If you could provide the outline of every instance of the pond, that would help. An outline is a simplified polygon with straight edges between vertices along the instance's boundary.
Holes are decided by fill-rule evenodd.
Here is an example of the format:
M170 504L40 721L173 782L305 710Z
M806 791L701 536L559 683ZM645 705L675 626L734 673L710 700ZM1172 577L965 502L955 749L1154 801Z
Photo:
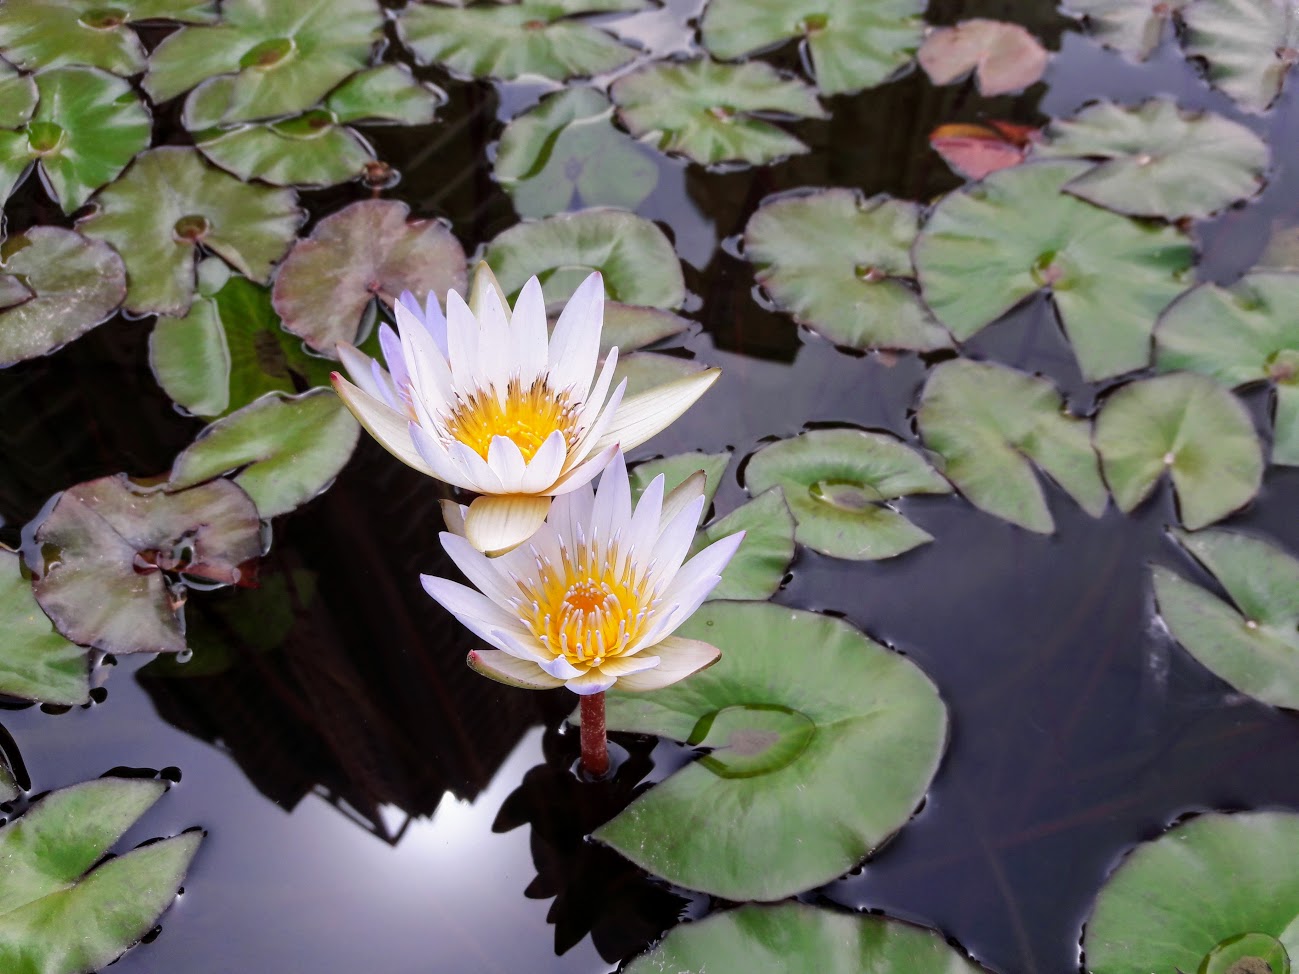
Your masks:
M6 193L0 285L0 658L0 969L39 972L131 972L750 971L1288 972L1299 927L1299 577L1299 99L1287 71L1299 58L1299 8L1285 0L1075 0L1072 6L977 0L526 0L513 4L145 0L116 9L83 0L10 0L0 12L0 186ZM462 577L443 547L444 500L470 497L404 464L359 427L328 387L341 341L373 356L401 291L465 294L481 258L512 301L536 273L553 315L592 269L605 275L605 331L631 395L718 366L716 384L665 430L627 451L634 491L704 468L711 497L696 546L748 530L718 589L681 632L722 648L717 666L645 695L609 691L610 777L582 773L573 693L502 686L464 665L485 643L427 594L419 576Z

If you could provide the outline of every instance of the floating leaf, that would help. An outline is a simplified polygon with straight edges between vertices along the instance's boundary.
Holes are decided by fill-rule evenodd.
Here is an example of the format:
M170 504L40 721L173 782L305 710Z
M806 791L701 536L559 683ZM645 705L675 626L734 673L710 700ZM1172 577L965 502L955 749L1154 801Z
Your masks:
M0 757L0 804L11 802L21 794L21 790L18 786L11 771Z
M612 104L598 91L587 87L564 90L542 100L536 107L514 118L503 131L494 166L494 177L510 195L521 217L542 217L569 210L577 199L584 206L611 206L634 211L649 195L658 183L658 164L632 139L612 125Z
M287 330L302 337L308 345L332 357L338 342L356 343L364 313L378 296L391 304L404 289L423 296L432 291L444 305L448 290L466 293L466 263L463 248L443 223L433 219L409 220L409 207L400 201L373 199L356 202L318 221L309 238L297 242L279 270L271 299Z
M1299 854L1299 815L1285 812L1246 812L1234 814L1209 813L1192 818L1130 852L1101 890L1085 931L1083 945L1087 970L1093 974L1140 974L1179 970L1194 974L1252 974L1266 970L1283 974L1291 969L1285 954L1299 948L1294 935L1299 926L1299 875L1292 866ZM1219 966L1218 961L1235 941L1269 966Z
M874 0L868 4L858 0L710 0L702 21L702 39L708 50L721 59L738 59L800 37L818 87L827 95L849 93L882 84L911 61L922 40L924 0Z
M1091 442L1090 423L1069 414L1060 394L1050 382L997 364L955 360L936 366L923 389L917 415L918 428L927 447L943 457L945 474L977 508L1032 531L1051 534L1055 525L1033 468L1034 463L1049 475L1094 518L1102 514L1109 498Z
M176 459L170 475L170 488L186 488L228 473L234 473L233 480L251 496L262 518L276 517L297 508L325 490L349 460L359 437L359 425L331 389L317 389L293 398L272 392L205 429Z
M0 128L11 128L24 124L31 116L35 109L39 97L34 78L28 75L21 74L5 61L0 60Z
M1141 223L1107 212L1061 192L1062 187L1093 167L1080 160L1047 160L1004 170L940 201L918 238L913 254L922 292L930 308L958 339L966 340L1040 290L1049 293L1086 378L1094 381L1144 367L1149 362L1151 334L1158 314L1185 286L1183 278L1193 264L1194 250L1186 235L1171 227Z
M285 253L302 219L293 192L246 184L204 162L195 149L167 146L142 152L124 175L98 195L97 210L77 223L85 235L109 242L124 256L128 277L127 309L137 313L185 314L193 300L196 253L200 244L255 281L266 282L273 264Z
M636 352L624 357L620 356L613 377L614 387L625 378L627 382L624 396L633 396L700 371L704 367L691 359L651 352Z
M174 899L204 834L194 831L148 844L120 856L103 858L110 848L167 790L163 782L147 779L104 778L51 792L15 821L0 830L0 860L6 868L4 889L0 893L0 970L38 974L81 974L104 969L149 932Z
M666 495L699 470L705 473L705 484L704 488L705 502L701 517L705 514L712 502L731 457L730 453L708 454L696 452L677 455L639 463L630 472L633 500L638 500L642 492L657 475L663 474L665 478L664 490Z
M0 657L0 694L54 704L77 705L89 702L89 663L86 650L59 635L36 601L30 580L22 575L19 555L0 546L0 624L5 634L5 648ZM5 794L4 767L0 763L0 801L7 801L14 796Z
M935 28L925 38L917 54L917 61L936 85L947 85L972 72L975 76L980 94L989 97L1019 91L1037 82L1045 71L1049 55L1038 40L1022 26L988 19L977 18L960 22L956 26Z
M819 974L977 974L983 970L960 955L937 932L875 915L846 914L794 902L771 906L747 905L673 928L657 946L625 967L625 974L662 974L669 971L684 974L703 974L714 971L732 971L747 974L784 974L792 970L813 971Z
M874 560L894 557L933 538L885 503L910 494L950 494L951 486L927 464L920 455L891 436L850 429L815 430L765 446L751 457L744 473L746 488L755 495L779 485L797 523L797 540L827 555L856 560Z
M763 117L773 114L796 118L828 118L813 88L781 73L765 62L755 61L734 65L698 59L687 62L654 62L618 79L609 89L620 119L632 134L655 144L662 151L682 154L701 164L739 161L760 165L808 151L807 145Z
M684 278L676 252L665 234L653 222L628 212L611 209L591 209L518 224L505 230L487 245L484 256L506 293L514 296L532 275L539 276L548 302L565 302L590 272L598 269L602 273L608 298L621 303L662 308L678 308L686 298Z
M216 85L223 106L218 122L227 124L296 113L311 108L348 76L366 67L382 36L383 14L374 0L299 0L293 3L267 3L262 0L223 0L221 22L212 26L186 27L166 37L151 53L144 88L156 103L168 100L212 77L230 75ZM208 98L215 100L218 92L209 92Z
M1269 108L1279 95L1289 70L1299 61L1299 11L1287 0L1196 0L1182 9L1181 14L1184 23L1183 46L1188 57L1203 59L1207 66L1208 80L1248 111L1261 112Z
M1138 60L1144 60L1159 44L1166 26L1174 16L1190 0L1068 0L1063 12L1085 18L1090 32L1101 43Z
M1246 127L1216 114L1180 110L1173 99L1160 97L1130 108L1103 101L1091 104L1072 119L1053 121L1032 151L1036 157L1083 157L1098 160L1098 164L1065 184L1065 191L1095 204L1129 215L1162 217L1170 220L1207 217L1227 206L1255 195L1261 187L1270 156L1266 143Z
M434 121L437 107L446 101L446 93L430 83L417 81L406 66L398 64L384 64L354 75L332 92L325 101L325 106L342 122L385 122L411 126L427 125Z
M691 324L689 320L671 312L657 308L626 305L606 300L603 327L601 333L601 355L606 354L613 347L619 348L621 354L626 354L646 346L677 335L689 328Z
M1153 567L1154 590L1159 612L1172 634L1196 659L1241 692L1276 706L1299 709L1299 562L1272 545L1240 533L1211 530L1190 535L1178 532L1175 539L1215 577L1231 599L1229 603L1161 566Z
M746 536L722 573L721 580L709 595L709 600L767 600L779 590L795 554L795 520L780 488L773 488L705 527L696 537L693 550L697 551L716 541L742 530Z
M908 820L935 773L946 740L946 713L935 687L913 663L871 641L844 621L766 603L711 603L702 607L678 633L722 648L720 662L680 683L649 694L608 693L608 728L662 736L707 748L711 752L654 786L593 835L648 871L675 884L735 900L773 900L823 884L856 865Z
M1299 272L1299 226L1289 226L1279 225L1279 221L1274 226L1262 253L1255 265L1255 270L1279 270Z
M1247 409L1229 392L1211 379L1188 373L1179 373L1129 383L1109 397L1095 423L1094 442L1102 461L1104 475L1121 510L1129 512L1147 497L1166 472L1176 490L1181 522L1192 531L1217 521L1251 501L1260 486L1265 460Z
M925 308L915 289L910 250L918 233L920 206L881 195L867 200L854 189L826 189L804 196L778 199L761 207L750 219L744 235L744 253L755 264L757 280L780 308L837 344L862 349L882 347L922 350L950 347L950 337Z
M1039 129L991 119L987 124L950 124L939 126L929 136L930 145L958 175L973 179L981 179L994 172L1021 164Z
M1232 388L1263 381L1274 383L1276 398L1272 462L1299 466L1299 319L1294 312L1299 305L1299 273L1254 272L1227 288L1211 283L1200 284L1169 307L1156 330L1156 367L1161 371L1194 371L1210 376Z
M44 572L34 582L35 597L64 637L114 653L178 651L186 648L176 600L163 572L177 572L224 585L244 578L243 564L261 555L260 521L254 503L240 487L224 479L180 492L137 488L122 474L84 483L64 491L45 520L37 528L35 540L46 547Z

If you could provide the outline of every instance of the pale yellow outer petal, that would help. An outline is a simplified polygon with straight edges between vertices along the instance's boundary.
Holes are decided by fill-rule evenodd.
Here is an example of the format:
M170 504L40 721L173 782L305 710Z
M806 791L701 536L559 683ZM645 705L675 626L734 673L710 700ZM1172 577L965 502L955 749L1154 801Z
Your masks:
M465 538L465 507L450 499L444 499L439 501L443 516L446 530L450 533Z
M511 307L505 293L488 264L484 261L479 261L474 270L473 276L467 301L469 307L476 317L480 314L485 293L490 289L496 290L501 305L509 317Z
M675 683L715 663L720 657L720 649L705 642L673 636L669 636L646 649L661 658L658 667L617 678L617 689L637 692L658 689Z
M409 431L409 421L407 417L371 396L337 373L331 373L331 381L339 397L362 425L383 447L407 465L427 475L437 476L417 451Z
M673 521L678 514L705 493L706 475L702 469L692 474L664 497L660 519L660 526L665 527ZM701 509L701 519L704 514Z
M500 650L481 650L469 652L467 659L468 666L479 674L510 686L529 689L549 689L563 686L564 682L547 674L535 663L512 656Z
M548 496L513 494L481 495L470 504L464 523L465 538L477 549L491 556L504 554L530 538L543 523L550 509L551 500Z
M612 444L618 444L625 453L643 443L675 421L707 391L720 375L720 369L711 368L654 388L623 400L619 406L610 424L591 451L596 452Z

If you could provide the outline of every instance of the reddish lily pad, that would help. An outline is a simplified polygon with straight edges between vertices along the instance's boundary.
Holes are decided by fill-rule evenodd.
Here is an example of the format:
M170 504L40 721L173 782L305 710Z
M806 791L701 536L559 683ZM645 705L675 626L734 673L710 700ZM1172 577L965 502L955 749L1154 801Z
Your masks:
M947 85L973 71L981 95L992 96L1019 91L1037 82L1045 71L1049 55L1036 38L1021 26L977 17L951 27L937 28L926 37L917 55L918 62L936 85Z
M970 179L981 179L993 172L1019 165L1023 161L1039 130L1035 128L997 120L991 120L986 123L960 123L941 125L930 134L929 144L956 173Z

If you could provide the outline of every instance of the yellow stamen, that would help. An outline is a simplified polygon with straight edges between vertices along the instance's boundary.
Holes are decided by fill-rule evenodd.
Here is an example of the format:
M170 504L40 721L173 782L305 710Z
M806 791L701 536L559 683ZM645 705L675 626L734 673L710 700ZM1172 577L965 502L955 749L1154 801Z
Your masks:
M569 449L574 445L580 432L577 426L577 404L573 402L568 391L553 391L545 377L540 377L525 389L517 379L510 380L503 400L493 388L477 390L467 397L460 397L444 425L449 436L468 446L486 460L494 436L504 436L513 441L526 461L530 461L550 435L557 430L563 433Z

